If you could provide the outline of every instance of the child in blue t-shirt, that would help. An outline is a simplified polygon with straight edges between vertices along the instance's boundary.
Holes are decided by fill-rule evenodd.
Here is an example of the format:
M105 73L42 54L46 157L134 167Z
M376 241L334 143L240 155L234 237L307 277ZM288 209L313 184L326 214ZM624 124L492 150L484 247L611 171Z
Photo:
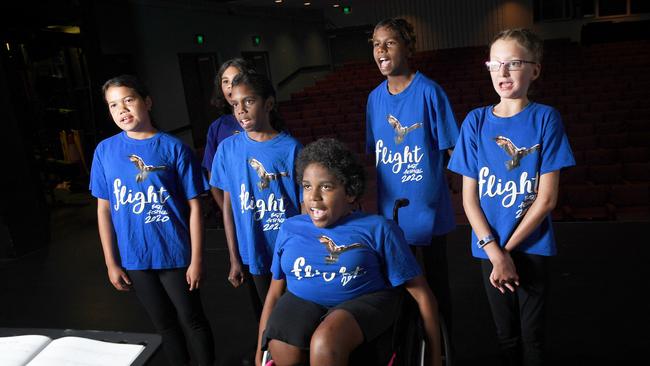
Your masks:
M378 206L380 215L391 218L394 201L399 198L408 198L411 204L403 209L401 226L410 245L421 250L426 278L439 302L442 313L450 330L452 317L447 265L446 234L455 228L453 209L444 171L446 154L450 153L457 139L458 129L448 98L440 86L421 73L410 70L408 59L415 51L415 36L412 25L403 19L392 18L381 21L375 27L372 40L374 58L381 73L387 79L370 93L367 104L366 121L366 139L367 149L375 154L377 172Z
M393 287L403 285L416 300L423 319L432 355L431 364L440 365L437 303L400 229L394 222L377 215L370 215L354 210L364 190L364 169L342 142L332 139L321 139L308 145L300 152L296 165L296 176L302 187L306 214L293 217L286 221L278 234L271 267L273 278L266 300L260 323L256 364L261 365L262 351L268 348L277 364L306 364L308 359L312 365L333 364L347 364L349 353L364 342L369 342L390 328L398 310L398 293Z
M253 281L248 281L254 309L258 318L271 280L270 269L274 244L279 229L286 219L300 213L300 191L293 178L295 158L301 148L300 143L284 131L281 120L275 108L275 92L269 80L261 74L248 72L237 75L232 82L231 100L237 120L244 132L226 139L219 146L213 163L210 184L224 191L223 218L230 258L230 270L228 279L234 287L238 287L250 273Z
M198 289L203 277L202 258L203 243L201 210L197 197L208 189L198 161L190 149L176 138L159 131L153 125L149 113L152 101L144 85L133 76L123 75L107 81L102 88L112 119L123 132L102 141L95 150L91 173L90 188L93 196L97 197L98 228L110 281L117 290L125 291L133 289L162 337L163 347L172 365L188 365L189 357L183 327L188 332L187 337L192 340L192 355L201 365L211 365L214 360L214 349L212 332L204 313Z
M209 127L206 140L202 165L208 174L208 180L210 178L213 161L218 145L226 138L243 131L232 111L231 100L232 81L239 73L246 72L250 72L252 69L246 60L239 58L234 58L224 62L217 72L211 104L218 108L220 115ZM223 211L223 191L215 187L210 188L211 193L220 210Z
M527 29L504 30L496 36L490 46L490 58L486 65L491 77L493 86L500 98L499 104L475 109L469 113L462 125L460 137L449 164L449 169L463 175L463 205L472 229L472 255L481 259L484 283L497 329L498 340L505 364L540 365L544 358L544 317L548 275L548 257L557 254L550 214L557 202L560 170L575 164L559 113L554 108L530 101L527 95L530 84L540 76L543 40Z

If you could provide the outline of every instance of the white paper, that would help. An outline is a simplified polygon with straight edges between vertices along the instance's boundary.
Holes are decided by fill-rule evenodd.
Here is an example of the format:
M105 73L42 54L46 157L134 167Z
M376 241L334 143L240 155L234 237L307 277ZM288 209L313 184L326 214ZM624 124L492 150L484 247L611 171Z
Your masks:
M53 341L30 362L29 361L28 366L50 366L54 365L61 366L129 366L145 348L141 345L112 343L77 337L63 337Z
M23 366L25 365L44 348L50 343L51 339L45 336L39 335L24 335L22 336L0 337L0 365L7 366Z

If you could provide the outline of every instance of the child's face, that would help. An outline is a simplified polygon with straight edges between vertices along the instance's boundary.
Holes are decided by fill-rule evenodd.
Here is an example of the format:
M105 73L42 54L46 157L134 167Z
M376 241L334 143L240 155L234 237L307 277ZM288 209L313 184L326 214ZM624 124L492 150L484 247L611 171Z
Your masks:
M220 83L223 94L227 102L232 105L231 90L231 82L240 72L238 68L234 66L229 66L224 72L221 77Z
M408 72L408 57L410 54L408 47L397 32L389 28L382 27L375 30L372 40L373 50L373 55L376 62L382 75L387 76L395 76L402 75Z
M539 76L541 66L536 63L523 63L523 68L519 70L511 70L505 65L501 65L499 71L490 72L493 86L501 99L518 99L527 98L527 93L531 82ZM534 61L532 54L515 40L511 39L501 39L493 43L490 50L490 61L504 62L513 60Z
M254 92L248 85L242 84L232 87L231 97L234 114L242 128L247 132L253 132L267 130L270 126L270 121L269 114L273 107L273 98L268 98L265 100Z
M319 163L311 163L304 169L302 183L304 204L311 219L315 226L321 228L328 227L336 223L337 221L351 212L355 198L347 194L344 187L329 170Z
M144 99L132 88L121 86L110 86L105 93L105 98L111 115L114 121L119 128L127 132L146 132L151 130L152 128L149 112L152 104L151 100L148 96Z

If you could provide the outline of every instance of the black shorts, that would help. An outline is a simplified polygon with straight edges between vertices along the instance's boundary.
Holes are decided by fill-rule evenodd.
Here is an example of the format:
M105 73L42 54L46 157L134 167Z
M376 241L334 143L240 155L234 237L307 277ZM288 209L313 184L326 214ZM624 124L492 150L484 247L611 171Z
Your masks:
M387 289L363 295L329 308L298 297L288 291L278 300L267 322L262 341L262 350L267 349L270 339L276 339L308 351L312 335L323 319L332 311L341 309L349 312L356 320L364 336L364 342L371 341L390 328L394 321L398 310L400 293L398 289Z

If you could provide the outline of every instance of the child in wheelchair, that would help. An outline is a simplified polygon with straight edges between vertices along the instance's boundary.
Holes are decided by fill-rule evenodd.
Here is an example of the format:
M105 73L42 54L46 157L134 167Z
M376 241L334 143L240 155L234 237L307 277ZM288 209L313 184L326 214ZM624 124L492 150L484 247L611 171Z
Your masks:
M286 219L276 239L271 269L273 278L264 306L260 323L256 364L261 365L263 351L269 349L276 365L346 365L351 352L359 346L374 339L391 328L395 315L399 310L399 292L396 287L402 285L416 301L424 326L428 343L428 364L441 365L437 302L426 282L400 228L393 222L376 215L369 215L355 209L364 189L364 170L355 157L341 142L333 139L321 139L303 148L296 161L296 177L303 190L305 208L308 213Z

